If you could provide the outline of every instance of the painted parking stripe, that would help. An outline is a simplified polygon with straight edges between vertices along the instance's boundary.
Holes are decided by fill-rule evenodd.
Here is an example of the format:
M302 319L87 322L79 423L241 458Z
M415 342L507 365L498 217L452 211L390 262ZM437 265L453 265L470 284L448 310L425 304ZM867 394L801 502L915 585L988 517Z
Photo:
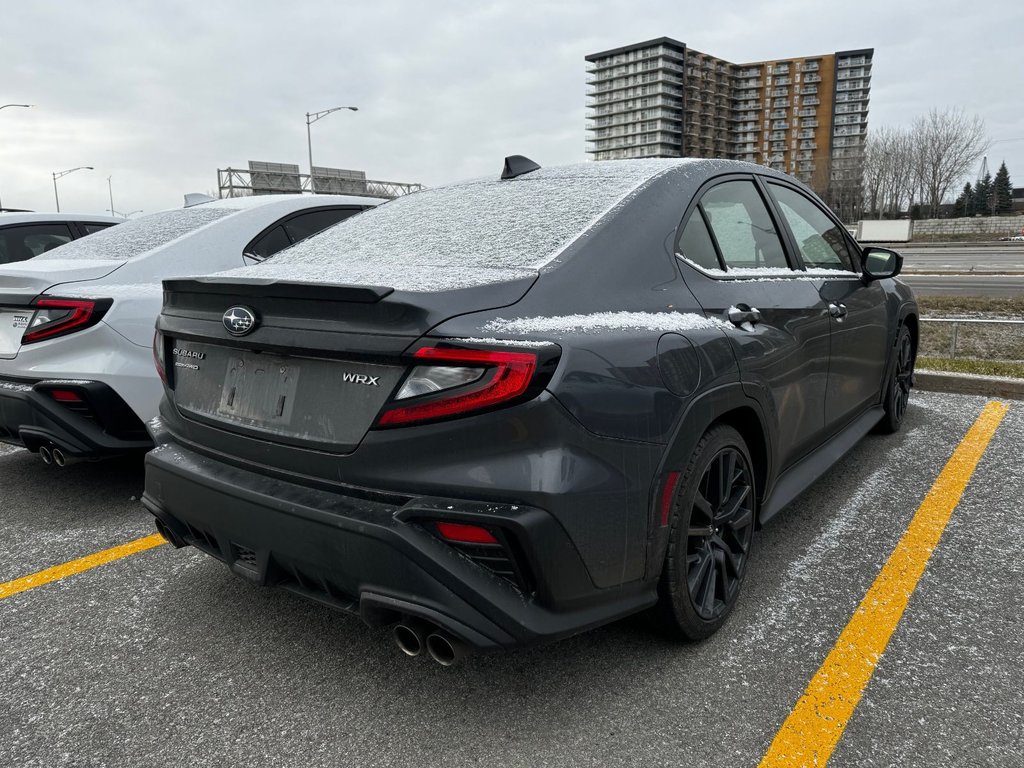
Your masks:
M157 533L149 536L141 538L26 576L0 584L0 600L20 593L97 567L142 551L148 550L166 543L165 539Z
M990 402L985 407L952 455L912 519L907 529L828 655L776 735L759 768L825 765L836 746L897 626L935 548L976 467L1008 409L1003 403Z

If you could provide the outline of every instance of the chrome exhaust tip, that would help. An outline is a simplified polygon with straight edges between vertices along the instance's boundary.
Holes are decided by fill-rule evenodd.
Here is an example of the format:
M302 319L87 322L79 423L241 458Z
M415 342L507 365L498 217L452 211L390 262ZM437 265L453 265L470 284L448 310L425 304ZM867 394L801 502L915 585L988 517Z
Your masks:
M413 657L419 656L423 652L425 644L425 633L423 628L414 622L400 623L395 626L392 631L392 636L400 650L408 656Z
M440 665L448 667L455 665L468 654L468 649L462 642L442 632L435 632L426 637L426 648L431 658Z
M66 466L67 462L67 458L61 449L57 447L54 447L51 452L53 463L57 466L62 468Z
M53 463L53 457L51 451L46 445L40 447L38 452L43 463L48 466Z

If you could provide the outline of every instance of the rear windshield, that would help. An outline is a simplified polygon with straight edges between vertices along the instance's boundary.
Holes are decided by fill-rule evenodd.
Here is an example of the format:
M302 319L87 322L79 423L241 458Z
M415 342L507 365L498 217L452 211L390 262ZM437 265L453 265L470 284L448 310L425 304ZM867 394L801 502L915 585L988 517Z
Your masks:
M354 279L415 291L409 276L434 272L535 270L547 263L599 218L652 177L676 165L681 161L652 160L601 162L540 170L509 180L479 180L417 192L362 213L282 251L265 263L220 274L233 277L282 278L307 281L346 282Z
M165 244L211 222L236 212L234 209L222 207L195 207L160 212L126 222L74 241L46 252L35 258L57 260L80 259L125 261Z

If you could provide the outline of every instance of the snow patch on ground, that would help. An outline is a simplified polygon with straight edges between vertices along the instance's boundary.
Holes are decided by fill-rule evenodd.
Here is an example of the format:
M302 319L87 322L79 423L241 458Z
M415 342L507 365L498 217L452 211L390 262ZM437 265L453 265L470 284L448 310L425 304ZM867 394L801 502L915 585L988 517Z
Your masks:
M597 333L608 330L622 330L631 329L667 332L672 331L689 331L701 329L730 328L730 324L693 313L653 313L620 311L547 317L516 318L512 319L498 318L485 326L485 330L500 333Z

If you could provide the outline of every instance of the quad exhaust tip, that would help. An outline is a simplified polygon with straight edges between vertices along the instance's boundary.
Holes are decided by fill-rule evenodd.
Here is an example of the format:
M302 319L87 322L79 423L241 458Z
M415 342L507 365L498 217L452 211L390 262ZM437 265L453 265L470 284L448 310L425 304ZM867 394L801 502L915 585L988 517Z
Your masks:
M448 667L455 665L469 653L469 648L461 641L453 637L436 626L417 619L406 619L395 625L392 630L392 636L396 644L403 653L410 657L427 655L438 664Z
M46 445L40 447L38 452L43 463L48 466L53 463L53 457L51 451Z
M418 656L423 652L425 644L425 634L423 629L414 622L400 623L392 629L392 634L396 644L403 653L410 657L414 657Z
M61 449L55 446L53 449L49 451L53 462L57 466L61 468L65 467L67 463L67 458Z
M455 665L467 655L467 649L464 644L443 632L434 632L427 637L426 642L427 651L432 659L440 665L448 667Z

